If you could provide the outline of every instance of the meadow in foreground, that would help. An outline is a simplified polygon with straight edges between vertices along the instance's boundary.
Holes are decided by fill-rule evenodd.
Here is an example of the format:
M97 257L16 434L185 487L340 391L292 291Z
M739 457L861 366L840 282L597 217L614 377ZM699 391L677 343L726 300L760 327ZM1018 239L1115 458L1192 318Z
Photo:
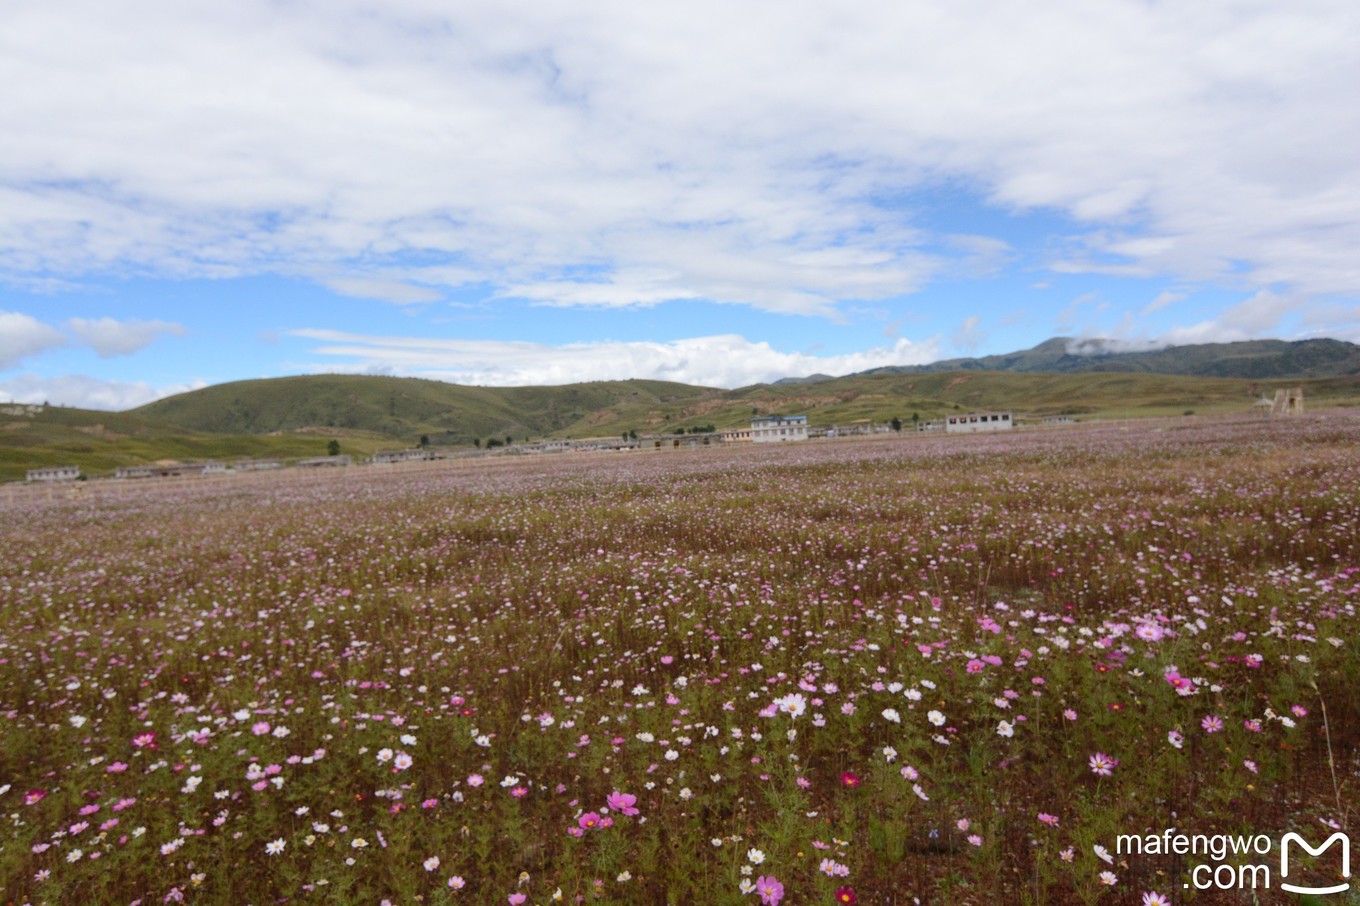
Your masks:
M1285 424L1225 421L1149 430L1106 428L1034 434L450 465L387 473L372 468L305 484L246 479L193 489L145 487L131 496L21 501L0 512L0 886L13 903L782 903L1082 903L1239 902L1183 888L1189 858L1116 855L1116 834L1325 832L1350 825L1360 732L1356 604L1360 566L1360 418L1312 417Z

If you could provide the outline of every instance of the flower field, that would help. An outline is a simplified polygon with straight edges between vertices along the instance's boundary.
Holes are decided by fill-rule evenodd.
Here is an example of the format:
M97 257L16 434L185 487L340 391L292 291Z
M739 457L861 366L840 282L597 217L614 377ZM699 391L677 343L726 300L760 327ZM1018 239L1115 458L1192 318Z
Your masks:
M1223 892L1185 888L1191 856L1117 854L1117 834L1321 834L1350 826L1359 767L1360 417L1331 415L1276 422L1209 420L962 438L928 437L754 449L468 461L388 472L374 467L292 483L273 476L11 500L0 511L0 887L13 903L464 903L947 904L1251 902Z

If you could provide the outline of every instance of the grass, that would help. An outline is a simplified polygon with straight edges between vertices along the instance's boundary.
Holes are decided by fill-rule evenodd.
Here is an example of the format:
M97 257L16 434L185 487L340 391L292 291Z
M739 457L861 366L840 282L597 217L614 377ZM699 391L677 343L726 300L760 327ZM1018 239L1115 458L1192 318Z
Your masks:
M867 902L1119 903L1156 892L1199 903L1242 902L1239 892L1186 889L1192 859L1116 852L1118 834L1267 834L1351 826L1360 734L1356 598L1360 593L1360 419L1350 415L1272 422L1198 419L1172 430L1129 432L1114 426L1002 436L430 464L416 468L137 486L92 483L73 496L17 495L0 523L0 810L0 886L15 902L270 902L505 902L756 903L744 887L778 881L786 903L832 902L837 888ZM1298 876L1326 879L1326 856Z
M870 375L799 385L758 385L728 392L657 381L598 382L557 387L501 388L462 387L428 380L348 375L322 375L224 384L176 396L124 414L47 408L38 416L0 416L0 480L22 480L27 469L51 465L77 465L92 475L111 474L117 466L168 459L298 458L322 453L331 436L339 438L348 452L360 454L416 444L423 435L435 445L463 447L492 438L615 437L625 432L662 433L711 424L721 430L748 426L752 414L809 414L813 426L901 420L910 430L913 413L924 421L973 410L1011 409L1022 422L1056 414L1103 420L1246 412L1263 391L1272 394L1276 383L1145 374L1041 374L968 371L905 375ZM1288 382L1303 385L1310 409L1360 406L1360 376Z

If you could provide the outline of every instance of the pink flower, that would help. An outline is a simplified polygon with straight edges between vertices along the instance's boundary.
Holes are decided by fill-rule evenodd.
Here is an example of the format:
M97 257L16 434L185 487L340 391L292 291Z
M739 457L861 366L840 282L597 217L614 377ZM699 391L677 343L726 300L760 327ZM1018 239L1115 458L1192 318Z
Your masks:
M527 895L518 892L508 895L508 903L512 906L519 906L527 901Z
M263 721L255 723L252 727L252 733L257 736L268 735L272 729L270 723Z
M1183 676L1177 671L1171 670L1164 674L1165 679L1180 695L1189 695L1195 692L1195 688L1194 683L1188 678Z
M765 906L778 906L784 896L784 885L772 876L760 876L756 882L756 890L761 898L761 903Z
M46 790L42 789L34 789L26 793L23 800L25 805L33 805L42 800L48 795Z
M1201 722L1201 726L1205 733L1215 733L1220 731L1224 728L1224 723L1222 719L1215 715L1206 715Z
M588 830L593 829L599 826L601 816L595 812L586 812L579 817L577 822L579 827L584 830Z
M639 814L639 810L635 807L637 800L635 795L614 791L607 798L607 805L612 810L626 816L633 816Z
M1052 827L1057 827L1059 824L1059 819L1057 816L1050 814L1041 812L1037 814L1040 822Z
M1100 776L1111 776L1114 768L1118 766L1118 760L1107 755L1104 753L1098 752L1090 756L1089 762L1092 772Z

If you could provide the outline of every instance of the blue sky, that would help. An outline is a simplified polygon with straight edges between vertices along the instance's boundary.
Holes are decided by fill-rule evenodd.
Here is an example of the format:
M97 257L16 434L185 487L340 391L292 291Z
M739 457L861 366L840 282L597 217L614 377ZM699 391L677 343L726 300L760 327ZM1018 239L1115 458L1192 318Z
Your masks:
M118 409L218 381L328 371L371 372L500 385L643 377L729 387L813 372L835 373L1024 349L1055 335L1107 337L1131 345L1326 336L1360 341L1360 108L1360 5L1317 0L1288 4L969 0L953 3L687 2L285 2L243 0L229 5L58 0L0 8L0 308L0 398Z

